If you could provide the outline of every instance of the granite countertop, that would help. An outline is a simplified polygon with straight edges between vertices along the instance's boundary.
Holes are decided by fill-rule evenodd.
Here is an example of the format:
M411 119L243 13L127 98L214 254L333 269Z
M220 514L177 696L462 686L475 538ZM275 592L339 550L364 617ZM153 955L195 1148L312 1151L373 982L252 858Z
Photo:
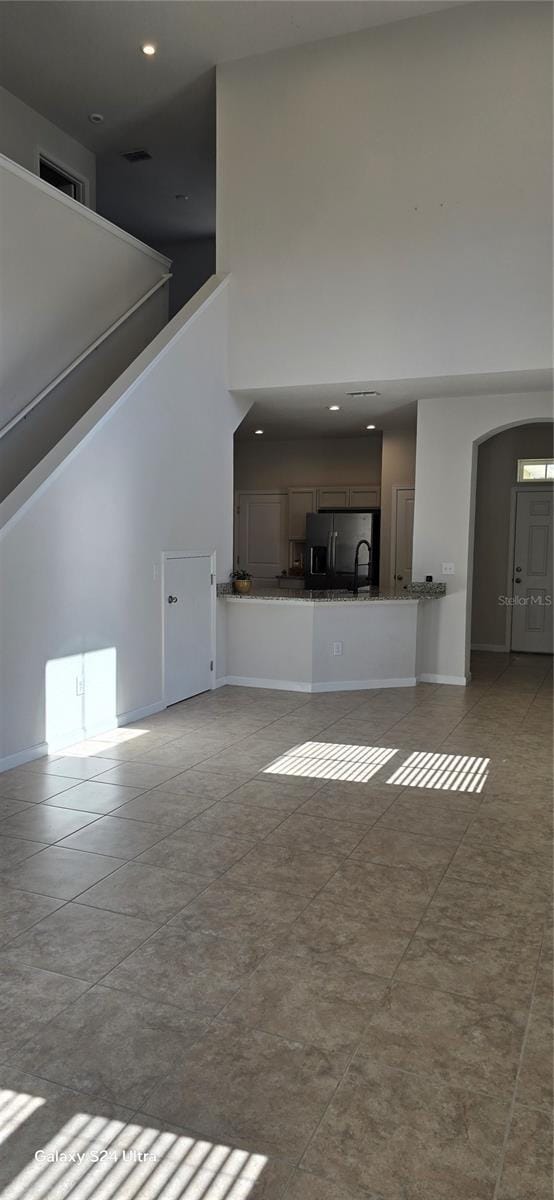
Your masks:
M217 588L218 597L247 600L286 602L293 600L297 602L364 602L393 601L400 603L413 602L422 599L434 599L445 595L446 587L444 583L424 583L413 583L398 593L389 590L369 589L361 589L357 595L346 589L325 590L291 589L283 588L270 590L258 589L242 595L234 592L231 584L219 584Z

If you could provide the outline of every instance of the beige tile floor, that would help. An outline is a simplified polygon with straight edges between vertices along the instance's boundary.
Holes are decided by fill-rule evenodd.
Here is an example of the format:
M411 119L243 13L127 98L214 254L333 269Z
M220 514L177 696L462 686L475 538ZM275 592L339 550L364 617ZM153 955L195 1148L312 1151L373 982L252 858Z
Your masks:
M551 1197L552 1017L552 920L551 659L477 654L468 689L423 685L413 689L309 695L228 688L187 701L138 725L0 775L0 1200L370 1200L546 1200Z

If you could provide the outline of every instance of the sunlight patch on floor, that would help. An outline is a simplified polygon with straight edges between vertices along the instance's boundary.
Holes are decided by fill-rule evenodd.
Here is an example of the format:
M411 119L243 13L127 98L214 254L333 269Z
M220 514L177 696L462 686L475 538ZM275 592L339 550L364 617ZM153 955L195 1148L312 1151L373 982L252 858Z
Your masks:
M26 1164L0 1191L0 1200L51 1200L71 1196L71 1200L150 1200L163 1196L164 1200L248 1200L267 1163L265 1156L198 1138L77 1111L47 1142L40 1140L40 1124ZM48 1102L41 1097L6 1090L0 1093L0 1138L13 1137L13 1161L17 1159L17 1130L37 1109Z
M366 783L394 758L400 752L399 748L392 748L320 742L306 742L296 746L264 768L263 774L312 777L333 780ZM415 751L383 782L400 787L422 787L449 791L481 793L488 774L489 758L422 751Z
M397 753L396 749L362 745L316 742L306 742L296 746L264 769L264 773L272 775L300 776L356 782L367 782Z
M148 729L136 729L116 728L92 738L86 739L64 748L59 752L64 756L77 757L106 756L106 751L113 747L129 742L143 735L152 732Z
M386 782L397 786L427 788L451 791L480 793L488 776L489 758L429 752L414 752L408 758L393 774Z
M44 1099L25 1093L20 1093L7 1089L1 1089L0 1094L0 1144L12 1136L18 1127L24 1123L36 1110L44 1104Z

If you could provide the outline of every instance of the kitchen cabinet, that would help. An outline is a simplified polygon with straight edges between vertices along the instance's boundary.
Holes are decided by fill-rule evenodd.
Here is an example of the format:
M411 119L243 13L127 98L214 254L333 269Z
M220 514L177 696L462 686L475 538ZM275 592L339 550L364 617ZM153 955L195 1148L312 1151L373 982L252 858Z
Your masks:
M350 488L346 486L344 487L319 487L317 490L317 509L326 508L345 508L349 507L350 501L349 497L350 493Z
M354 508L372 508L380 506L380 487L356 486L349 489L349 507Z
M305 540L306 528L306 514L316 511L317 503L316 487L306 487L304 488L290 488L288 494L288 535L290 540Z

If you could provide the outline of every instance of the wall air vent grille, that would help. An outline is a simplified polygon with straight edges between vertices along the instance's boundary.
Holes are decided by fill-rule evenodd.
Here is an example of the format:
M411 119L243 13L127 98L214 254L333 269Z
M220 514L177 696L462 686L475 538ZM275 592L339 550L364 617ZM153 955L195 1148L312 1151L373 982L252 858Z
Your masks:
M135 163L149 160L153 157L146 149L136 149L131 151L123 153L122 157L131 163Z

